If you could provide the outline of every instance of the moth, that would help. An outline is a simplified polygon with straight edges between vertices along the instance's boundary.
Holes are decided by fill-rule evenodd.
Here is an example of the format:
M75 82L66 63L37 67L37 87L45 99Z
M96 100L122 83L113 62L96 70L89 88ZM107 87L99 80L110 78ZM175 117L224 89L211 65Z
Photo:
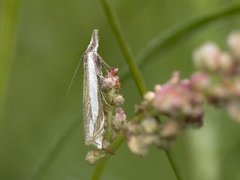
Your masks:
M84 107L83 114L84 120L85 142L86 145L92 145L98 148L98 149L102 149L103 145L104 130L105 120L105 116L103 106L103 100L101 92L102 65L106 64L101 57L97 52L99 44L98 31L99 30L95 29L92 34L91 40L84 54L83 59L84 66L83 99L83 109Z

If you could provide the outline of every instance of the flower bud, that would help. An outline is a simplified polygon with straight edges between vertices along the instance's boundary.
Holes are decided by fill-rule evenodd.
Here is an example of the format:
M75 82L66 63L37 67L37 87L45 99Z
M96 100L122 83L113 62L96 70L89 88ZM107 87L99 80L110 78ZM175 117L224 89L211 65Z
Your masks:
M91 150L93 151L89 151L86 156L85 159L88 163L92 165L93 164L98 160L106 156L105 152L97 150Z
M141 136L130 136L130 138L128 140L128 146L130 150L134 153L138 155L146 155L148 151L148 149L147 145L143 143L143 137Z
M171 139L176 137L179 133L180 129L178 124L177 122L172 120L173 121L170 121L163 125L162 131L161 132L161 136L165 138Z
M118 88L120 83L119 82L119 78L117 77L105 77L107 78L103 78L102 83L102 87L105 91L106 90L113 88L117 88L116 87Z
M130 121L132 122L128 122L126 126L126 132L131 135L135 134L134 135L141 133L142 131L143 133L143 128L138 122Z
M160 91L162 87L160 84L157 84L154 88L155 92L158 91Z
M130 136L130 138L128 140L128 146L131 151L136 154L139 155L145 156L148 153L149 147L151 144L155 144L158 140L158 136L156 135L147 135L143 134L143 135L134 136Z
M147 102L152 102L153 98L154 100L155 94L155 93L151 91L147 92L144 96L144 100Z
M227 40L227 43L229 47L232 52L236 57L240 58L240 32L235 32L231 34L230 35Z
M117 94L113 99L113 104L118 107L122 106L124 102L125 99L124 99L122 95Z
M191 85L192 85L194 89L201 91L201 90L205 90L209 87L210 83L210 80L207 74L203 72L197 72L193 74L191 78Z
M196 66L196 67L212 71L214 71L218 69L218 62L220 54L220 50L217 45L216 45L212 43L207 43L195 51L193 56L194 62Z
M184 102L184 98L181 94L181 91L178 90L177 87L170 85L164 85L160 90L156 92L156 95L153 101L153 107L159 112L170 112L181 107L183 107L182 106Z
M153 133L154 133L159 130L159 126L157 122L154 118L149 117L149 118L144 119L141 123L142 126L145 132L150 134Z
M172 85L179 83L180 81L180 73L177 71L176 71L172 73L172 77L171 78L168 82L168 84L174 84Z
M121 108L117 108L116 110L116 114L113 120L113 125L116 130L118 130L123 129L126 125L126 116L124 110Z
M232 57L231 58L230 54L226 53L222 53L219 58L219 68L220 72L225 73L230 73L231 71L232 70L233 70L234 63Z

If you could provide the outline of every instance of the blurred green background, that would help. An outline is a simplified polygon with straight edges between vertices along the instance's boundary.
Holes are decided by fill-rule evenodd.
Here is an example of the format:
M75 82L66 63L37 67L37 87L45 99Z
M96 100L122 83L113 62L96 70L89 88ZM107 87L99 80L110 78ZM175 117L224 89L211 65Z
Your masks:
M82 70L74 83L69 96L65 95L73 73L82 54L88 45L93 28L99 29L100 37L100 47L99 52L109 65L119 67L121 72L126 66L122 53L108 23L100 2L96 0L85 1L81 0L0 0L0 23L1 27L0 36L1 59L0 76L1 99L0 140L0 180L28 180L32 179L53 180L73 180L77 179L88 180L94 167L87 164L84 159L87 150L83 142L82 97ZM173 154L178 168L185 180L240 180L239 166L240 158L240 125L230 119L224 111L220 112L213 108L207 106L204 127L199 130L189 130L182 135L172 147ZM234 0L168 0L111 0L110 3L117 16L125 37L135 57L151 39L188 19L210 12L238 1ZM194 71L192 63L192 51L205 42L211 40L216 42L226 49L225 41L228 34L240 28L240 12L218 20L204 26L189 34L169 47L149 58L141 71L149 89L153 88L155 84L165 82L174 70L180 70L184 78ZM131 154L124 143L116 154L112 156L104 172L102 179L107 180L145 180L149 179L154 180L162 179L175 180L175 177L164 153L156 149L151 149L147 157L141 157ZM131 77L122 81L122 89L125 99L125 109L129 118L133 115L134 105L140 102L141 98ZM61 143L57 142L62 137Z

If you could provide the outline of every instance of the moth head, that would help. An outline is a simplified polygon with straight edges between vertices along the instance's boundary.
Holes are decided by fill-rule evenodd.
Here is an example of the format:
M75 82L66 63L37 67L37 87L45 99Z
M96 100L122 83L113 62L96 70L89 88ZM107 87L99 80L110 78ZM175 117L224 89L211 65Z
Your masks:
M98 40L99 42L98 33L98 29L94 29L92 35L90 43L88 47L89 52L90 51L94 51L97 52L98 46Z

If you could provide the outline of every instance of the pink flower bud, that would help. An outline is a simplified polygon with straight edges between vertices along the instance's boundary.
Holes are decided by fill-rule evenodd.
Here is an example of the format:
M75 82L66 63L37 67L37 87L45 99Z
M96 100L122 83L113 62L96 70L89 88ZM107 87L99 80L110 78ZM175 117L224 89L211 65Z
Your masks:
M123 129L126 125L126 116L124 110L121 108L117 108L116 110L116 114L113 120L113 125L116 130L118 130Z
M164 85L160 90L156 92L156 95L153 101L153 106L157 111L162 112L170 112L181 107L184 103L184 98L185 97L181 96L181 91L178 90L177 87L168 85Z
M193 74L190 81L191 81L191 84L194 89L201 90L199 91L205 90L209 87L210 83L210 80L208 74L207 74L203 72L197 72Z
M118 72L118 68L113 68L108 72L107 76L103 78L102 83L102 87L104 90L108 90L113 88L114 89L119 89L121 84L120 83L119 78L117 74Z
M171 78L168 82L168 84L176 84L180 82L180 73L177 71L176 71L172 73L172 77Z
M174 138L179 134L180 128L177 122L172 120L163 125L162 131L161 132L161 136L165 138Z
M108 89L115 88L116 89L120 87L120 85L119 78L117 77L105 77L107 78L103 78L102 84L102 88L104 89Z
M118 76L118 73L119 69L115 67L112 67L109 72L110 76L115 77L113 76Z

